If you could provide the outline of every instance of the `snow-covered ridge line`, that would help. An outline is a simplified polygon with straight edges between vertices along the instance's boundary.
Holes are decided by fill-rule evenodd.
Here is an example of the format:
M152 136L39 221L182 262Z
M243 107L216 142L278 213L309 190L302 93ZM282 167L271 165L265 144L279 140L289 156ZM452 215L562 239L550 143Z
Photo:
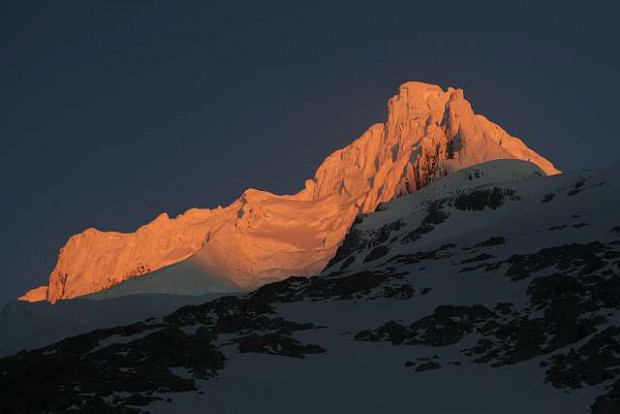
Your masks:
M19 299L28 301L47 300L53 303L107 289L128 279L142 275L191 258L205 275L227 280L243 288L249 288L292 275L309 275L318 273L333 255L357 214L373 212L378 204L421 189L434 180L466 167L495 159L523 159L538 165L545 174L559 173L551 163L531 150L522 142L474 111L461 90L409 81L401 86L397 95L389 99L387 121L370 127L363 135L348 146L328 156L302 190L291 196L282 196L250 189L228 207L213 209L192 209L173 219L163 213L152 222L131 233L106 232L90 229L71 237L60 252L57 264L50 275L48 287L33 289Z

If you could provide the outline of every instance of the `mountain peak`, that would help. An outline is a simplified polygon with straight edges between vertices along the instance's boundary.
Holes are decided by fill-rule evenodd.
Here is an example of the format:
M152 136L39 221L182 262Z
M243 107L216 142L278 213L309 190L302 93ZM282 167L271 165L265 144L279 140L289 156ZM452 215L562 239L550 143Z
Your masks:
M411 96L427 96L430 94L439 94L445 92L440 86L433 84L423 82L419 81L407 81L399 86L399 95L402 95L404 90ZM448 91L455 89L449 86Z
M440 86L419 82L408 82L401 85L397 93L388 101L388 118L386 122L373 125L358 139L327 157L301 191L294 195L282 196L254 189L246 190L239 199L226 207L214 209L193 209L173 219L163 214L134 233L90 232L87 239L72 237L63 248L56 266L51 274L47 298L52 302L100 291L130 278L142 275L190 258L202 264L206 273L247 288L294 275L309 275L318 273L333 255L357 215L374 211L379 204L421 189L433 181L466 167L497 159L519 159L532 162L547 174L559 173L552 164L483 116L475 114L460 89L449 88L444 91Z

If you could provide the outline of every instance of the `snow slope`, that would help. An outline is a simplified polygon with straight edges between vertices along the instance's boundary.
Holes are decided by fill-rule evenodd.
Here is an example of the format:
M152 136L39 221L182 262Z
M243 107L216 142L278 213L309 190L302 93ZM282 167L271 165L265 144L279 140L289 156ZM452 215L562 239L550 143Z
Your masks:
M121 325L133 323L152 317L161 317L184 305L200 303L222 296L222 293L203 294L198 296L187 295L148 293L150 294L138 294L94 300L85 298L78 298L53 305L46 302L31 303L16 301L5 303L0 313L0 358L23 350L34 349L67 337L78 335L96 329L110 328Z
M86 411L105 406L165 413L236 413L241 411L363 413L411 411L425 413L615 413L620 409L620 217L615 207L620 203L620 163L605 169L547 177L534 165L519 161L499 160L462 170L415 193L381 205L375 213L358 217L328 267L318 277L289 279L266 285L244 296L222 298L196 306L186 306L165 317L70 338L35 351L0 360L0 409L10 413L13 407L73 407ZM59 364L75 372L107 373L94 382L79 374L38 378L37 363ZM55 393L67 379L81 388Z
M139 294L154 294L200 296L211 293L227 293L242 292L244 289L230 281L208 273L195 256L175 264L162 268L150 273L148 277L141 277L129 279L122 283L96 293L84 296L84 298L100 300Z
M55 304L42 301L31 303L20 301L15 301L5 304L0 315L0 356L9 355L24 349L33 349L69 336L80 334L94 329L107 328L140 321L148 317L161 317L183 305L199 303L225 295L243 291L243 289L229 281L210 275L199 262L191 258L169 266L153 272L148 277L131 279L103 291Z

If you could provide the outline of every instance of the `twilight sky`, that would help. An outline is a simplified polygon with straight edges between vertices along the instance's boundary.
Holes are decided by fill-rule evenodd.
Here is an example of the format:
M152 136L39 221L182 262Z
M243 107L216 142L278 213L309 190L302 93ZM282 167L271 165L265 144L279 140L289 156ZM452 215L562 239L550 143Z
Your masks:
M564 170L601 166L620 159L620 139L615 127L620 107L620 33L615 2L550 2L528 6L518 2L433 1L379 2L157 1L19 1L0 4L0 140L1 215L4 223L0 237L3 266L0 276L0 303L46 282L59 250L68 237L89 227L129 232L164 211L174 216L191 207L213 207L230 203L248 186L280 193L296 193L326 155L358 137L371 124L385 120L387 101L407 79L463 88L474 107Z

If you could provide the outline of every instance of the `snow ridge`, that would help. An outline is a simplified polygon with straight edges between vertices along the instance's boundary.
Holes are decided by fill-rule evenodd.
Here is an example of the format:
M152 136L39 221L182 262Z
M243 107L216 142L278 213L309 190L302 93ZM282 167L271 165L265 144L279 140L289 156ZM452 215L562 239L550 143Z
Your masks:
M191 209L173 219L164 213L132 233L104 232L92 228L70 238L60 252L57 264L50 274L48 289L41 287L30 291L19 299L28 301L47 300L52 303L105 290L128 279L143 275L191 258L208 278L215 277L247 289L292 275L310 275L319 272L333 255L357 214L372 212L381 203L418 190L435 180L465 167L496 159L523 159L538 165L545 174L559 173L551 163L531 150L522 142L474 111L461 90L409 81L400 87L397 95L389 99L387 121L370 127L363 135L348 146L328 156L302 190L295 194L282 196L263 191L250 189L228 207L213 209Z

